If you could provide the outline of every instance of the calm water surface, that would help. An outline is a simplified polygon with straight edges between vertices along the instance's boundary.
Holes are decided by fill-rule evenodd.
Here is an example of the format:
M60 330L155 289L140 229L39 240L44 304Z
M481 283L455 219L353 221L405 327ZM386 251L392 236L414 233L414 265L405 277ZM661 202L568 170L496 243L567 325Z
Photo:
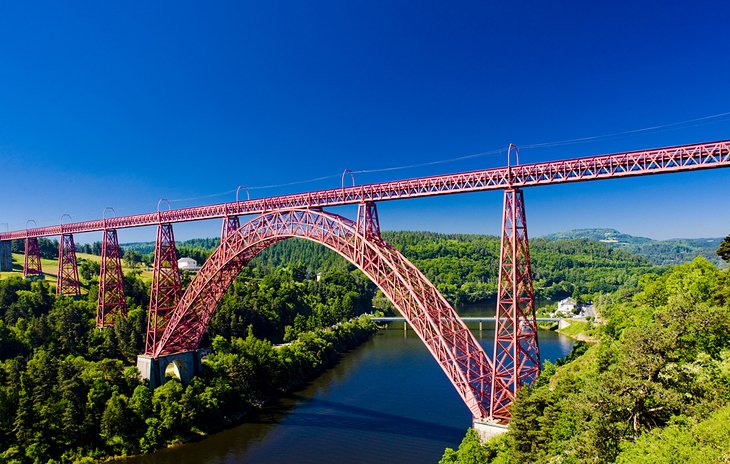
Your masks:
M151 455L125 460L124 464L227 464L247 462L252 463L436 463L446 447L457 447L471 423L471 415L440 368L422 343L411 330L404 334L400 323L397 330L380 331L368 342L344 356L338 365L315 380L307 388L279 400L258 415L247 418L247 423L213 435L201 441L159 451ZM573 343L569 338L543 330L539 334L542 359L554 360L568 354ZM494 325L484 323L484 332L474 331L476 336L491 355ZM493 315L494 310L476 306L471 306L460 311L464 315Z

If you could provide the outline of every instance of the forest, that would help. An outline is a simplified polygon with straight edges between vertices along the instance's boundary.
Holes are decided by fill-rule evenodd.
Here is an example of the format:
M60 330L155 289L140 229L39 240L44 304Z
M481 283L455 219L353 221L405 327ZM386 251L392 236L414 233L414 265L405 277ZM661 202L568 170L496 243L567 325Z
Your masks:
M367 317L357 317L372 310L373 285L358 273L334 268L322 271L319 280L308 278L300 266L278 267L266 272L254 264L241 273L221 302L220 307L207 330L203 344L212 347L212 354L205 359L203 373L185 387L174 378L152 392L140 379L135 364L137 354L143 351L149 288L136 271L124 276L129 310L127 318L118 318L114 326L103 330L95 329L96 291L95 275L83 284L91 289L82 299L57 298L48 283L12 277L0 281L0 463L53 463L94 462L105 457L147 452L170 443L187 440L236 422L250 410L260 408L266 401L304 383L338 360L339 355L368 339L376 329Z
M555 301L570 296L591 300L598 294L615 291L622 286L635 286L640 276L648 272L661 272L667 267L654 265L647 259L627 251L591 239L581 238L559 240L538 238L530 241L531 260L536 297L539 303ZM398 231L381 233L384 239L400 251L433 282L445 297L454 305L492 301L496 298L500 239L495 236L472 234L446 234L427 232ZM335 268L351 271L356 269L332 251L318 244L302 239L290 239L276 244L265 250L253 260L254 266L267 272L278 266L297 265L311 277L323 269ZM184 240L177 245L179 255L194 258L200 266L220 243L218 238ZM122 244L125 264L130 267L139 264L149 267L153 260L154 242ZM53 259L57 253L57 242L42 238L39 242L42 257ZM100 254L99 242L82 246L79 250L92 254ZM22 252L22 241L13 241L13 252ZM83 266L92 266L96 263L88 262Z
M654 264L659 265L674 265L688 262L698 256L702 256L719 267L723 267L727 264L719 257L716 251L722 242L722 238L706 238L655 240L650 238L633 236L613 229L576 229L543 236L547 240L588 239L595 241L599 241L613 248L617 248L644 257Z
M533 239L530 243L531 258L536 296L540 302L556 301L566 297L582 295L589 300L599 293L613 292L622 286L635 286L640 276L647 272L662 272L666 267L655 266L646 259L631 253L588 239L553 240ZM427 232L382 232L383 239L400 251L429 278L452 304L457 306L464 303L487 302L496 299L500 242L498 237L474 234L446 234ZM334 267L353 271L353 266L325 247L303 239L291 239L272 245L252 260L258 268L269 270L278 266L296 264L300 266L311 276L320 270ZM196 239L179 243L179 255L192 257L201 265L219 243L219 239ZM139 253L143 262L152 261L153 242L123 245L127 253L131 251Z
M593 345L579 344L568 358L556 364L546 363L540 376L532 387L522 389L512 408L512 419L508 432L482 445L471 428L457 450L447 449L440 463L553 463L709 463L730 462L730 274L700 257L691 262L671 268L662 274L649 273L642 276L635 288L623 288L600 299L598 309L605 323L597 328L601 340ZM730 239L726 239L720 253L727 260Z
M380 293L364 275L325 247L296 238L276 244L260 254L240 274L222 300L205 334L203 345L212 347L212 353L204 362L203 374L185 386L173 379L151 392L139 378L134 363L143 346L150 286L135 269L124 276L129 314L101 332L94 327L99 264L86 261L79 264L85 293L80 299L56 298L51 284L12 277L0 281L0 461L14 463L89 462L109 456L139 453L204 434L234 422L269 399L301 384L334 363L341 353L367 339L376 329L363 314L371 312ZM548 364L534 389L524 391L515 405L514 433L483 448L468 435L463 446L497 462L509 453L524 460L545 460L558 450L574 457L590 450L594 456L618 457L628 443L640 443L666 423L682 431L701 426L704 412L721 403L725 390L713 388L728 372L727 319L724 315L728 296L727 273L700 259L676 268L653 266L644 258L585 239L551 241L536 239L531 244L536 293L544 302L574 295L599 301L606 319L604 341L559 367ZM449 235L420 232L390 232L383 235L431 279L453 304L490 300L496 291L499 242L497 237L474 235ZM662 348L665 363L650 373L650 385L642 385L643 378L631 377L632 361L652 357ZM632 382L627 388L645 391L665 381L661 396L636 399L627 405L627 399L617 394L620 379L628 375ZM218 242L214 238L180 243L180 254L204 261ZM702 371L702 383L673 391L690 373ZM607 432L612 432L613 448L593 448ZM143 264L152 258L144 248L130 249ZM616 407L608 407L596 394L615 395ZM693 394L698 399L679 408L676 398ZM584 407L572 409L568 418L560 408L579 400ZM461 462L461 451L450 451L443 462ZM42 253L54 253L53 241L42 240ZM653 336L670 337L674 345L653 343ZM709 334L703 318L711 317L715 331ZM644 333L648 323L656 332Z

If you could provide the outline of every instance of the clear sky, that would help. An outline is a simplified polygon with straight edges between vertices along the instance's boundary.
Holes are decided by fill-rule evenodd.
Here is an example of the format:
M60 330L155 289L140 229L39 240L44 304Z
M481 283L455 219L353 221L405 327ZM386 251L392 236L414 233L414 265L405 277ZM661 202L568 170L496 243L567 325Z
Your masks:
M233 200L237 185L251 186L255 197L339 186L342 170L372 170L451 159L518 144L522 162L528 162L730 138L730 40L728 33L729 2L448 2L381 0L330 1L176 2L1 2L0 17L0 229L23 229L29 218L41 225L56 224L64 212L76 220L97 219L108 205L121 215L154 211L160 197L170 198L174 207ZM657 238L723 236L730 233L728 206L730 170L723 170L526 189L525 198L531 236L575 228L610 227L632 234ZM379 204L382 228L498 234L500 224L501 192L472 194ZM504 153L406 169L356 174L360 183L505 165ZM221 225L211 222L175 226L178 239L216 235ZM657 126L662 128L543 148L526 148L534 144L618 133ZM120 241L154 240L153 228L120 231ZM86 234L77 241L99 240L98 234ZM328 178L303 184L281 185L321 177ZM352 207L336 211L354 217Z

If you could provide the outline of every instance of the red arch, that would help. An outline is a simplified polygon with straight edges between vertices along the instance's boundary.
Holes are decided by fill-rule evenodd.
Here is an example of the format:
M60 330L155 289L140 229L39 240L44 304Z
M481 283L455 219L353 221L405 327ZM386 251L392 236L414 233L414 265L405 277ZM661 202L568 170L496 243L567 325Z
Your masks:
M241 269L257 254L274 243L292 237L304 238L327 246L354 264L377 285L406 319L440 365L475 418L489 418L491 384L493 377L493 365L475 338L453 309L427 278L402 255L380 238L377 226L377 218L373 205L361 205L358 224L340 216L316 210L286 210L267 213L253 219L227 238L205 263L187 289L170 318L164 333L154 350L155 357L181 351L197 349L206 328L223 295Z

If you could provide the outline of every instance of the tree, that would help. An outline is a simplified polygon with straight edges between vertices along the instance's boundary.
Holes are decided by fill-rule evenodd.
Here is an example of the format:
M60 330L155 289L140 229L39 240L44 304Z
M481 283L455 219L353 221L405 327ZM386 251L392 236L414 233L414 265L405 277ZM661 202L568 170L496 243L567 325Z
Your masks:
M719 247L716 252L718 256L719 256L725 261L730 263L730 235L727 235L721 243Z
M78 267L79 273L82 279L89 281L93 277L98 277L100 273L100 263L81 258L78 258Z
M135 443L139 437L135 436L135 423L131 420L132 412L128 406L128 399L123 395L113 392L112 396L107 402L101 421L100 428L102 436L108 445L113 448L115 452L127 453L134 450Z
M478 464L488 462L488 460L494 457L491 449L481 444L478 435L471 427L467 432L465 437L456 451L448 447L439 463L440 464Z
M123 256L123 260L127 267L134 268L140 263L142 259L142 254L134 250L127 250Z

